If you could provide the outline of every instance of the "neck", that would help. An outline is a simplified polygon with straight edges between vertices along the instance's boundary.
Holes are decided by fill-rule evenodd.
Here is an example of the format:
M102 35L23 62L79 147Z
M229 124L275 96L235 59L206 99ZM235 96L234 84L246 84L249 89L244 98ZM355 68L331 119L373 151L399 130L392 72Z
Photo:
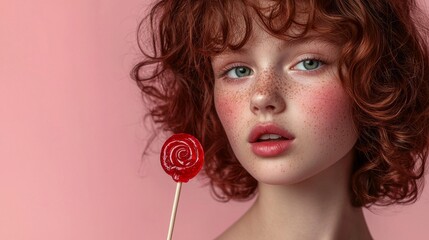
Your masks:
M295 189L291 191L288 189L282 192L278 191L277 186L261 186L261 193L248 213L251 217L249 219L254 227L253 229L259 228L259 231L267 230L267 234L275 234L268 239L283 239L280 237L291 236L285 239L349 239L362 233L368 234L368 231L363 214L362 209L353 207L344 197L337 193L321 192L309 194L307 191L300 191ZM327 189L322 187L321 189Z
M254 204L244 216L238 221L236 230L240 229L240 225L245 226L247 233L250 237L245 239L372 239L367 227L362 210L351 205L349 190L350 162L352 161L343 159L317 175L299 183L290 185L271 185L260 183L258 186L259 195Z

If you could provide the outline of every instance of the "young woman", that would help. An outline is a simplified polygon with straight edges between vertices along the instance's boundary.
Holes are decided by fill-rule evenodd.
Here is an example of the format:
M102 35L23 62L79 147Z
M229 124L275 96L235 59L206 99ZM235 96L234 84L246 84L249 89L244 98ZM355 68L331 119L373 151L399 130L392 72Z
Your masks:
M429 60L424 23L414 1L374 0L240 1L166 0L155 3L147 19L140 26L141 35L151 34L152 48L142 48L144 59L133 69L132 74L151 107L150 115L163 131L184 132L197 136L203 144L206 154L205 172L217 197L222 200L257 198L252 207L233 225L220 235L218 239L371 239L362 211L363 206L413 203L418 196L428 154L429 128Z

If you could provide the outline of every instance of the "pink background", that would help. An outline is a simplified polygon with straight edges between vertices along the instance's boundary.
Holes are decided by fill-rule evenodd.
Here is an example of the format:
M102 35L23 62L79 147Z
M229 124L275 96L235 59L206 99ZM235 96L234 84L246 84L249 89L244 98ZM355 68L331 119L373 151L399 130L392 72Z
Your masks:
M130 0L126 1L114 0L107 1L89 0L61 1L52 0L36 1L0 1L0 233L0 239L9 240L97 240L118 240L165 239L166 235L175 188L175 184L161 169L156 151L163 139L158 139L153 146L154 153L142 160L141 155L145 140L149 134L142 124L143 107L137 87L128 76L129 71L138 56L135 41L135 28L149 1ZM174 235L174 239L212 239L242 214L250 204L237 202L221 203L214 201L203 179L198 179L183 186ZM375 214L365 211L373 236L377 239L428 239L429 191L427 187L418 202L412 206L380 209Z

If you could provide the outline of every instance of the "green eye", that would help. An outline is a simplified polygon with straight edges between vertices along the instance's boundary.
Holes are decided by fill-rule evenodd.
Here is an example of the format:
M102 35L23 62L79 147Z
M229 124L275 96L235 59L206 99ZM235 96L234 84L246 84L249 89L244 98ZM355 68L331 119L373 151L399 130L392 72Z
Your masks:
M239 78L248 76L252 74L254 72L251 69L246 67L241 66L239 67L235 67L229 70L226 75L230 78Z
M295 68L299 70L307 71L312 70L314 70L320 68L320 65L321 67L323 63L321 61L314 59L307 59L298 63Z

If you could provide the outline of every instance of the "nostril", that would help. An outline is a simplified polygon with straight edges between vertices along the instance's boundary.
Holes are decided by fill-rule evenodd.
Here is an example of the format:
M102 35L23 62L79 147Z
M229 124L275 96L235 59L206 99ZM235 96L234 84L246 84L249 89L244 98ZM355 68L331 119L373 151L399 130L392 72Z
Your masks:
M274 112L276 109L277 108L273 105L268 105L264 107L264 110L268 112ZM257 106L253 106L253 111L258 111L261 109Z
M256 112L260 110L259 109L257 106L253 106L252 109L255 113Z
M276 107L272 105L267 105L266 108L267 111L275 111Z

